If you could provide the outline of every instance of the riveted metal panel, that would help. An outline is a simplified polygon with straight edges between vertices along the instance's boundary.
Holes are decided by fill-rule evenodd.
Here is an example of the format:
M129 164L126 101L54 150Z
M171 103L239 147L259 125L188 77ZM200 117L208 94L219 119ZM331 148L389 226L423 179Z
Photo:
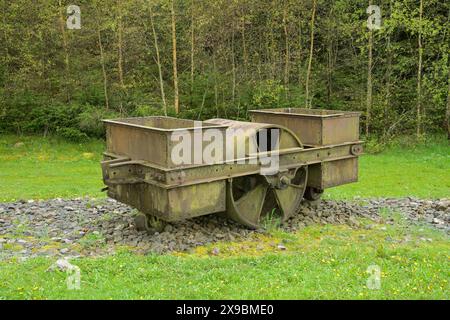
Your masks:
M168 168L184 166L172 162L172 151L177 142L172 141L172 135L176 133L186 133L191 142L191 146L193 152L194 146L193 142L194 128L202 135L204 129L215 129L222 132L226 130L226 126L216 125L190 120L158 116L156 117L146 117L130 118L110 120L103 120L106 126L107 138L107 152L128 157L134 160L144 160L155 165ZM207 141L202 141L202 151L208 143ZM192 158L190 165L194 162Z
M225 211L226 207L226 188L226 180L202 183L168 189L154 185L145 183L109 185L108 196L121 202L126 203L144 213L161 218L166 221L176 221L207 214Z
M333 161L329 161L312 165L309 168L308 186L313 187L320 189L324 189L349 183L358 181L358 157L343 159Z

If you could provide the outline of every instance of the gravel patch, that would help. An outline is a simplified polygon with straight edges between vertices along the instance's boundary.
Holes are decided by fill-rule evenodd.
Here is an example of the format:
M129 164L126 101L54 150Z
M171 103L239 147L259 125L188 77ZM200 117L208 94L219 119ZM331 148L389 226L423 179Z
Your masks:
M151 234L137 231L134 225L134 217L137 211L112 199L100 199L79 198L71 200L57 199L42 201L20 201L12 203L0 203L0 260L15 257L24 258L44 256L70 257L107 255L116 252L122 245L140 253L162 253L176 251L188 251L198 246L221 241L231 241L250 238L264 230L250 230L217 215L210 215L175 223L167 224L162 232ZM288 232L293 232L312 224L347 224L356 228L360 226L359 218L365 218L378 222L394 223L388 219L386 220L382 213L386 208L401 213L410 223L425 223L450 234L450 199L432 200L423 200L411 198L399 199L366 199L350 201L340 201L324 200L317 202L304 202L301 212L282 225L282 229Z

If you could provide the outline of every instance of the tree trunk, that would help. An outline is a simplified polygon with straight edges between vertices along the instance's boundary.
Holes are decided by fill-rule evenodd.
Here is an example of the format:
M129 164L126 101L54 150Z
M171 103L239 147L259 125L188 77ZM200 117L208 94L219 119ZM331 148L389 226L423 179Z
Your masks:
M177 52L176 31L176 19L175 15L174 2L176 0L172 0L171 3L171 18L172 24L171 22L172 28L172 43L173 65L173 70L174 92L174 103L175 113L178 114L179 112L179 97L178 82L177 61Z
M216 115L217 119L219 117L218 98L218 86L217 77L216 58L216 50L217 49L213 48L213 64L214 82L214 93L215 101Z
M6 77L9 77L10 71L10 63L9 42L9 37L7 31L8 30L6 22L6 14L2 14L3 32L3 44L4 54L2 58L5 62L6 72ZM8 97L8 92L7 88L8 84L8 81L4 81L4 95ZM2 1L2 10L6 11L7 1ZM1 113L3 113L3 110L0 110Z
M60 29L62 37L62 40L64 52L64 57L65 73L64 77L65 81L66 99L67 102L69 102L71 98L70 95L70 64L69 57L68 44L67 37L65 29L65 23L63 11L63 8L61 0L59 0L59 11L60 15L59 19Z
M310 108L312 107L312 103L310 98L309 85L311 75L312 67L312 63L314 47L314 25L316 9L316 0L313 0L313 5L311 18L310 37L310 48L308 64L306 79L305 87L306 95L305 102L305 106L306 108Z
M98 44L100 52L100 59L102 70L103 77L103 81L105 100L105 105L107 112L109 109L109 99L107 85L108 87L107 81L107 77L105 65L104 56L104 52L101 37L101 33L99 25L97 25L97 36Z
M327 73L326 71L327 77L327 103L329 104L331 103L332 89L332 74L334 66L333 55L333 37L334 29L329 26L328 25L327 31L328 35L327 36ZM331 19L334 19L333 14L333 8L331 8L328 18L328 23L330 23Z
M373 53L373 33L372 29L369 29L368 50L368 61L367 82L367 86L366 109L366 116L365 131L366 137L369 137L370 131L371 114L372 102L372 75ZM372 5L372 1L369 1L369 6Z
M298 34L298 83L299 87L302 87L303 83L302 82L302 65L303 67L302 54L302 23L301 19L299 19Z
M232 62L232 101L233 105L234 105L236 93L236 71L235 52L235 47L234 49L235 43L235 32L234 28L235 26L233 21L232 28L231 46Z
M162 68L160 58L160 54L158 40L154 24L153 15L152 9L150 4L150 21L153 35L156 54L156 60L158 69L160 88L162 101L163 103L164 113L167 117L167 106L165 94L163 77L162 72Z
M422 38L422 27L423 5L423 0L420 0L419 19L419 30L418 41L419 59L418 63L417 84L417 91L416 114L417 118L416 133L418 139L422 132L421 128L422 124L422 114L421 116L422 110L422 61L423 57Z
M278 51L276 47L274 31L274 29L273 25L270 28L270 51L271 71L271 79L275 80L276 79L278 74L277 69L278 59L277 55ZM272 23L273 24L273 20Z
M120 86L120 103L119 101L120 106L119 106L121 115L123 112L123 99L122 97L125 92L124 76L123 67L123 36L122 13L122 7L121 0L118 0L118 8L119 12L117 29L118 35L118 70Z
M242 10L242 25L241 34L242 38L243 56L243 64L244 62L243 71L244 75L246 75L247 65L248 60L246 43L245 24L245 13L243 9Z
M283 26L285 41L285 58L284 79L284 83L286 91L286 97L290 96L289 95L289 72L290 68L289 64L290 60L290 54L289 41L287 23L287 9L288 8L284 7L283 14Z
M332 87L332 79L333 59L333 44L331 39L330 38L327 48L327 103L331 105Z
M387 130L389 123L388 110L390 106L391 93L391 89L392 61L392 54L391 37L390 33L387 34L386 47L387 54L386 79L385 81L386 85L386 89L384 101L383 120L384 118L383 124L384 122L383 129L383 135L386 136ZM390 2L390 11L389 15L392 16L392 0Z
M447 101L447 105L445 119L445 123L447 131L447 137L449 141L450 139L450 54L447 54L447 65L448 71L447 69L448 74L448 78ZM447 23L450 23L450 6L449 9L447 19ZM448 39L446 43L450 42L448 41L450 37L448 33L446 39Z
M191 58L191 63L190 82L191 82L190 87L190 103L191 107L193 107L193 103L192 96L193 98L194 80L194 73L195 69L194 60L195 40L195 36L194 31L195 33L194 16L194 0L191 0Z

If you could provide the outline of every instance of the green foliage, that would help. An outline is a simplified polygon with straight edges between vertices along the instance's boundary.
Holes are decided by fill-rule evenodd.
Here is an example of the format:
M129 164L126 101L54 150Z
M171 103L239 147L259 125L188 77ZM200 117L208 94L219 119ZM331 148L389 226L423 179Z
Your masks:
M136 107L133 113L133 116L139 117L154 116L163 116L164 114L164 110L161 108L157 108L147 105L141 105L137 107Z
M278 213L276 208L274 208L264 216L263 217L262 222L261 224L266 231L272 232L277 230L281 225L281 216L279 212Z
M87 136L99 138L104 137L105 133L105 128L103 124L102 120L107 119L117 118L121 116L117 112L105 110L105 109L89 105L86 105L76 119L77 119L78 123L77 127L79 127L80 131Z
M101 137L104 133L100 119L122 116L162 115L166 103L168 114L192 119L225 118L248 120L247 110L251 109L304 106L310 46L312 2L285 1L284 6L272 1L219 0L212 2L175 1L180 114L174 114L174 85L170 4L165 0L146 2L82 1L82 30L61 30L58 20L60 12L66 13L56 2L37 0L33 10L22 10L29 4L24 0L17 0L14 5L3 5L0 24L0 132L30 133L43 134L60 132L66 136L76 136L75 129L91 137ZM419 19L419 2L415 0L379 1L382 12L382 29L373 31L373 101L371 111L370 134L384 142L398 135L414 133L417 122L416 106L418 101L418 38L420 33L423 46L423 55L421 100L423 108L421 115L423 131L428 135L445 130L445 115L449 99L449 2L435 0L424 1L423 17ZM368 2L340 0L333 1L317 0L309 93L314 108L363 111L362 126L366 121L367 69L369 32L366 26ZM161 81L156 57L155 34L161 64ZM150 24L150 5L152 6L155 35ZM165 104L161 94L161 84L164 90Z
M24 132L34 133L47 131L54 132L64 132L64 129L72 129L77 126L77 118L82 109L81 105L72 104L74 105L67 105L62 104L58 105L54 105L44 106L33 109L29 115L30 119L24 123Z
M82 142L87 140L88 136L84 133L77 129L68 127L64 128L58 128L56 131L57 134L63 138L69 141L74 142Z
M280 84L280 81L267 80L257 85L253 94L251 102L254 107L258 109L267 108L275 108L280 106L280 102L281 96L284 92L286 90L284 86Z

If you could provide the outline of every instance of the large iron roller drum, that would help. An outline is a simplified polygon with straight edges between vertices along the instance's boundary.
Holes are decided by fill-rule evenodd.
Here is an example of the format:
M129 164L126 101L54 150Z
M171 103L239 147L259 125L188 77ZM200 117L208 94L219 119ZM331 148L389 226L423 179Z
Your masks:
M276 215L281 221L285 221L300 209L300 204L306 187L307 175L307 166L297 165L299 166L279 171L272 175L268 174L251 174L228 179L227 184L227 213L228 217L242 224L252 228L257 228L264 217L270 215ZM236 145L242 143L239 138L245 139L247 148L254 142L253 150L260 152L278 152L302 147L300 140L289 130L279 125L243 122L224 119L213 119L206 122L221 125L225 125L241 133L229 142L234 145L226 147L236 149ZM260 145L264 139L264 146Z

